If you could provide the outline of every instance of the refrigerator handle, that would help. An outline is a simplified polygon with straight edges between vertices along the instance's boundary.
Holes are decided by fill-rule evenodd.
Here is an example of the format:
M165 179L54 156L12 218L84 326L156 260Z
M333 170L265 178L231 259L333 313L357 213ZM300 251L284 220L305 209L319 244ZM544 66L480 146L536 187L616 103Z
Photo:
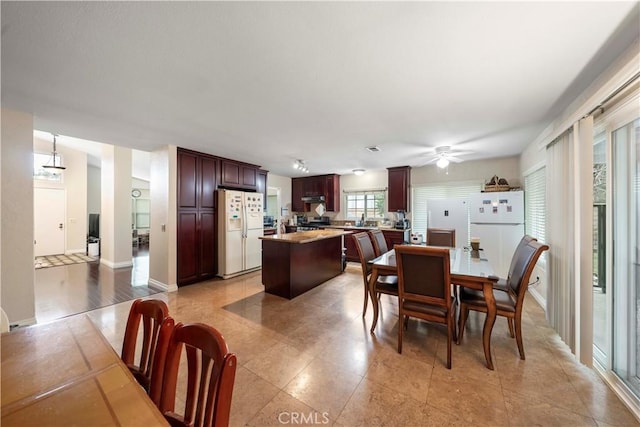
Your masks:
M244 203L242 205L242 237L247 239L248 231L247 221L248 219L247 213L246 198L243 199Z

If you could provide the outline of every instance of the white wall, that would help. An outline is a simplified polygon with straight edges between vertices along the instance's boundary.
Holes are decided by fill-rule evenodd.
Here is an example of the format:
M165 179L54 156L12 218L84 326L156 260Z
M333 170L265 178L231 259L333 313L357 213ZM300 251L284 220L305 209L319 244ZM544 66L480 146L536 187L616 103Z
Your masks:
M37 188L61 188L65 190L66 194L65 253L84 253L86 249L86 238L88 223L87 200L87 186L88 178L86 153L82 152L57 144L57 152L61 154L66 169L62 172L63 179L61 183L41 180L33 180L33 186ZM33 138L33 151L43 153L52 153L52 142L38 138Z
M434 165L429 165L418 168L412 168L411 173L411 186L445 182L462 181L471 181L475 180L479 181L488 182L495 175L506 179L512 187L521 185L521 178L519 160L518 156L492 159L472 161L465 161L461 163L451 163L447 169L441 169Z
M33 197L33 115L2 108L1 112L0 173L1 180L0 189L1 198L0 255L0 304L7 314L11 324L35 324L34 262Z
M267 186L269 187L280 188L281 206L288 209L288 214L281 218L280 211L276 217L278 220L278 224L283 223L287 223L292 214L291 207L291 178L277 175L276 174L268 173L267 180Z

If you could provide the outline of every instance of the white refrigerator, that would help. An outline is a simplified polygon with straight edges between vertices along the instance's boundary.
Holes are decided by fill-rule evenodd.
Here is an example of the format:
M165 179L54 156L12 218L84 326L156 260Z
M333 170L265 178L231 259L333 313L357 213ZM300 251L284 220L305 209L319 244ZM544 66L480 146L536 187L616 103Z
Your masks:
M445 198L443 199L427 199L427 228L451 228L456 230L455 234L456 238L455 246L461 248L469 245L469 219L468 200L465 198ZM422 232L426 240L426 230L411 230L414 232Z
M496 274L501 277L506 278L511 261L517 245L525 233L524 208L524 196L522 191L510 191L508 192L490 192L474 194L469 196L470 228L471 237L478 237L480 241L480 247L483 249Z
M232 190L220 189L218 193L219 220L218 227L218 275L223 278L228 278L261 268L262 257L260 236L263 236L263 193L245 192Z

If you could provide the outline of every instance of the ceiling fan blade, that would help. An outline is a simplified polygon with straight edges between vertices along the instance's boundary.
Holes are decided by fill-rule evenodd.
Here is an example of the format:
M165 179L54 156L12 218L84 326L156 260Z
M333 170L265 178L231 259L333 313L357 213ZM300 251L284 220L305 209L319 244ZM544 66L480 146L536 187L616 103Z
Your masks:
M446 156L446 159L450 161L450 162L459 163L463 162L464 160L454 156Z

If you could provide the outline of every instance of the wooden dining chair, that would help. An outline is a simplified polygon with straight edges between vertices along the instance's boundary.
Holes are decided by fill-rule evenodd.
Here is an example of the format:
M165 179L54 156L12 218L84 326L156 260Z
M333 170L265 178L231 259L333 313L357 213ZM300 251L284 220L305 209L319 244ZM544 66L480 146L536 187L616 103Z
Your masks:
M398 311L399 315L398 328L398 353L402 352L403 333L409 317L413 317L428 321L445 324L447 328L447 368L451 369L451 361L452 343L455 338L455 312L451 290L450 269L450 249L425 246L407 246L395 246L397 269L398 267Z
M434 246L455 247L456 243L455 233L455 229L447 228L427 228L427 235L426 244L429 246Z
M178 323L173 329L169 343L161 386L154 380L151 387L154 395L160 386L161 395L159 408L171 426L228 426L237 363L236 354L230 353L224 338L219 331L212 327L201 323L186 324ZM175 413L175 401L179 367L183 348L186 352L187 368L187 377L186 400L183 414Z
M376 257L381 255L389 251L383 232L380 230L370 230L369 233L373 244L375 255Z
M133 375L143 388L148 392L152 371L153 361L157 351L162 322L169 316L169 311L167 306L163 301L154 299L145 300L137 299L132 303L126 325L121 356L122 361L125 363ZM136 346L138 338L138 334L139 326L142 321L143 326L142 345L141 343L140 357L137 364L135 362ZM164 350L161 346L159 350Z
M369 295L369 281L372 270L372 266L368 262L376 257L372 241L367 232L361 232L352 235L359 255L362 270L364 287L364 294L363 317L366 313ZM379 276L375 286L376 294L383 293L397 296L397 288L398 278L394 275L387 275L385 276Z
M549 246L532 239L518 251L512 274L506 279L507 291L494 289L494 294L497 310L497 315L505 317L515 324L515 336L521 360L526 360L523 346L521 318L525 296L531 275L536 263L543 252L549 249ZM472 310L487 313L487 305L482 291L460 287L460 311L458 339L458 344L461 342L469 311Z

